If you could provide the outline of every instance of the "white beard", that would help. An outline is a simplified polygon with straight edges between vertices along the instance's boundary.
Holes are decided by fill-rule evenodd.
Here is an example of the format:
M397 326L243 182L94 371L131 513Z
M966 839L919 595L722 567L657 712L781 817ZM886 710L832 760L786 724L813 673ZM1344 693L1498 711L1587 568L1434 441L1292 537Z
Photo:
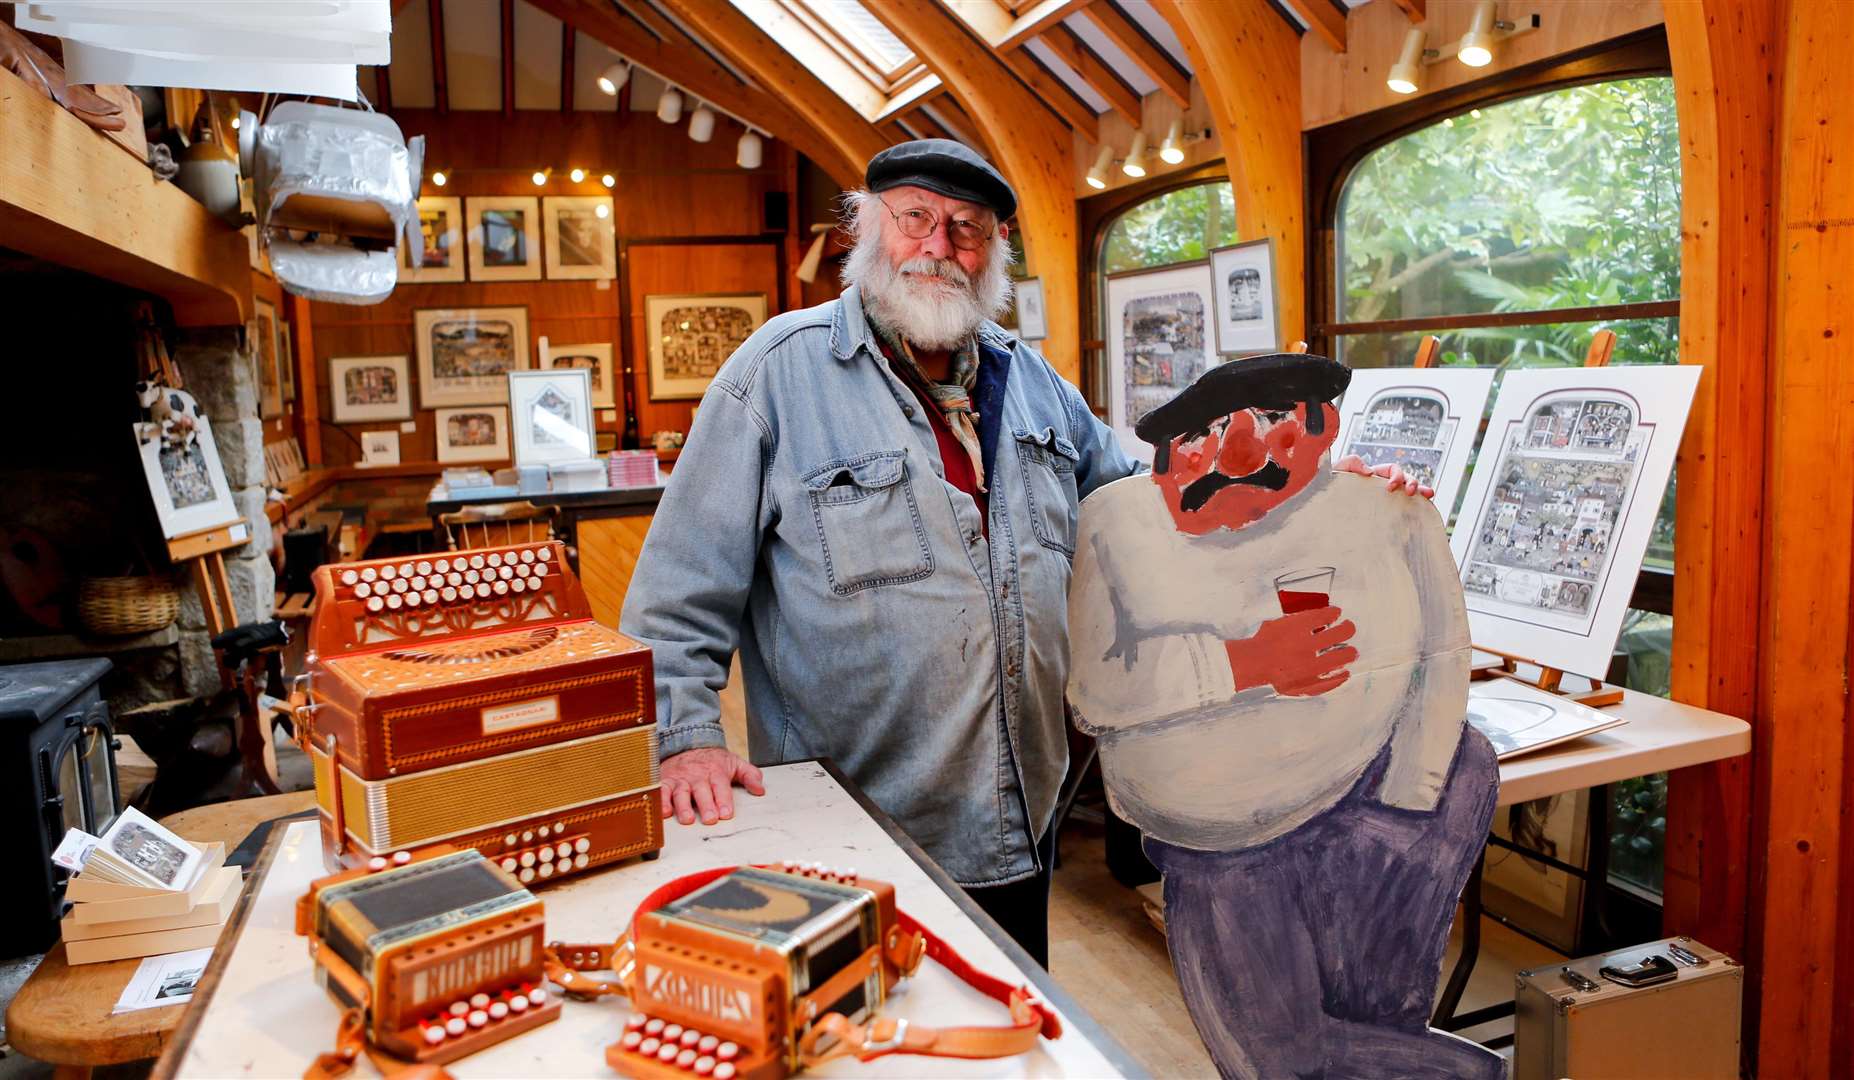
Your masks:
M884 251L879 230L872 230L860 238L846 260L843 273L845 284L859 286L865 313L915 346L930 350L952 350L967 341L984 321L1003 311L1011 295L1011 281L1007 272L1010 261L1009 245L995 240L984 266L975 277L966 273L955 259L913 258L896 267Z

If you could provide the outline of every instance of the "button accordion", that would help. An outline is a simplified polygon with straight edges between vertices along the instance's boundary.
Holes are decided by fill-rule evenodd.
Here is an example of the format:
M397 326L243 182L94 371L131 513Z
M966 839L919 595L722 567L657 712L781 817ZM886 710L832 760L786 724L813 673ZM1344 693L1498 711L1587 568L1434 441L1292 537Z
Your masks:
M653 674L649 649L595 622L559 541L444 554L327 565L317 568L306 706L297 710L299 739L312 759L325 847L332 861L351 866L435 842L477 850L523 884L543 884L636 855L652 857L662 845Z

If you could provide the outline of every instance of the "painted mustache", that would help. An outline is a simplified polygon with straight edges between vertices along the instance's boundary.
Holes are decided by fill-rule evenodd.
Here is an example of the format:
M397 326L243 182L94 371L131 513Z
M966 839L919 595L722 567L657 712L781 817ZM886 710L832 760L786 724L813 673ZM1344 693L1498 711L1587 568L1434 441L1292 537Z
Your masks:
M1290 480L1290 472L1270 459L1261 468L1239 477L1213 471L1188 485L1180 495L1180 509L1189 512L1199 510L1219 491L1234 485L1249 485L1280 492Z

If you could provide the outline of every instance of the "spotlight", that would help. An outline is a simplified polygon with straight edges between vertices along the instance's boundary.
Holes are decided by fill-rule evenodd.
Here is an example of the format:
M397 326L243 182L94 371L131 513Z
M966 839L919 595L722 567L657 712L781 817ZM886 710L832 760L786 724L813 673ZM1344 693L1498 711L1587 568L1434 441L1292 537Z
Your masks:
M1388 73L1387 85L1393 92L1406 95L1415 93L1421 85L1422 79L1421 68L1426 37L1425 33L1420 27L1411 27L1406 32L1399 57Z
M232 130L239 130L241 121L239 115L234 115L230 121L230 126Z
M715 113L704 104L700 104L691 114L688 129L689 138L698 143L708 143L712 137L716 121Z
M532 174L531 179L535 186L544 186L548 179L548 173L544 170L537 170Z
M1491 63L1496 22L1495 15L1495 0L1481 0L1474 7L1469 28L1460 40L1456 58L1470 67L1482 67Z
M604 187L610 189L615 187L615 175L606 172L601 178L601 182Z
M595 206L595 216L600 219L604 219L610 216L610 207L604 203L600 203Z
M431 175L431 180L434 186L439 187L445 186L448 181L448 177L446 173L440 170L435 170Z
M1113 160L1113 148L1109 145L1100 146L1096 161L1088 173L1086 179L1089 185L1098 190L1104 190L1107 186L1107 174Z
M1147 137L1143 131L1136 131L1132 144L1122 166L1122 171L1128 176L1136 178L1144 177L1147 173L1144 160L1147 148Z
M737 145L737 164L740 168L750 170L759 168L763 160L763 143L761 137L750 128L740 136Z
M597 78L597 84L600 90L609 96L616 96L626 83L630 75L630 66L621 61L610 64Z
M1165 163L1175 165L1180 164L1186 159L1183 148L1182 119L1174 119L1160 145L1159 156Z
M682 112L683 100L680 91L673 86L665 88L660 97L656 113L659 120L666 124L674 124L680 120Z
M575 167L570 171L569 176L572 182L577 183L584 181L587 172L582 168Z

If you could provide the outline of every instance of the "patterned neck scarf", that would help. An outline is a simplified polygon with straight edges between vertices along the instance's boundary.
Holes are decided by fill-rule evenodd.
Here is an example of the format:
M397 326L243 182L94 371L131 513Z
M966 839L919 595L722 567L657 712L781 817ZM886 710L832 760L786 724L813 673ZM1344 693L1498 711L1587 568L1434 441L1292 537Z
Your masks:
M951 368L952 383L939 383L927 376L915 358L911 346L898 334L871 318L870 323L884 348L885 354L903 378L922 389L941 411L952 433L969 457L980 493L987 491L980 441L975 427L979 418L972 405L971 395L980 365L976 335L970 337L953 352Z

